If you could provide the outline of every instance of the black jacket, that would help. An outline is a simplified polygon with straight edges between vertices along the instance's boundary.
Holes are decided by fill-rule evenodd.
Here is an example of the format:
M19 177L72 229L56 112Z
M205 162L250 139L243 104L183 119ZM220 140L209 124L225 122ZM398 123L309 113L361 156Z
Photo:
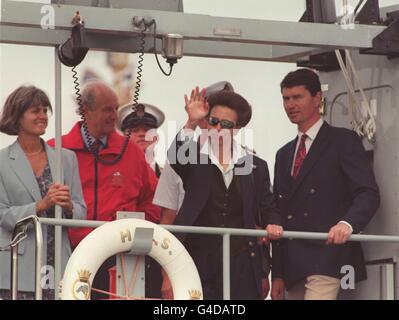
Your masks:
M290 176L297 139L290 142L280 149L276 155L274 189L278 206L283 222L284 229L290 231L321 232L328 232L332 226L343 220L351 224L355 233L361 232L366 226L378 208L380 200L378 187L366 153L359 137L352 131L342 128L336 128L324 123L310 149L295 180ZM273 260L280 261L274 265L274 277L278 276L283 277L288 288L309 275L325 275L341 279L341 268L345 265L351 265L355 268L356 281L366 279L366 273L362 250L359 242L348 242L343 245L326 245L325 241L305 240L287 240L283 239L277 249L272 250L275 256Z
M200 152L201 146L197 142L190 140L183 143L176 138L172 144L168 152L168 159L172 167L181 178L183 182L185 193L185 197L181 207L174 223L178 225L193 225L206 204L210 194L213 170L211 162L208 155ZM240 169L242 174L238 175L242 194L243 204L243 216L244 228L255 229L256 224L264 228L267 224L281 224L280 216L277 212L274 196L271 191L270 178L267 163L263 160L251 154L247 154L246 156L240 159L235 166L235 175ZM261 280L268 271L269 265L262 264L262 257L265 253L259 248L255 238L250 245L253 251L253 270L258 283L259 291L261 287ZM185 164L175 156L184 153L188 160ZM179 239L184 239L184 235L180 235Z

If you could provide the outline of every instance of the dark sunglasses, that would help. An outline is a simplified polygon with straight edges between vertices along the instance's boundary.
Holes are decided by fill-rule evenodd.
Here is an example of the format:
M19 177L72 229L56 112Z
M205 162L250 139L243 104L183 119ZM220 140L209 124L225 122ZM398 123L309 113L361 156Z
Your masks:
M217 118L213 117L209 117L208 120L208 124L212 126L215 126L220 123L221 128L224 129L230 129L234 128L236 124L234 122L227 120L220 120Z

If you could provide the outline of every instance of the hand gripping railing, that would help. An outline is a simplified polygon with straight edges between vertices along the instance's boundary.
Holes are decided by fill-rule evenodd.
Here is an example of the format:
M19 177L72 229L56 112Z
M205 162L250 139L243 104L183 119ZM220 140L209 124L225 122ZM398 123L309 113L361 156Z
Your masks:
M17 300L18 284L18 247L20 242L24 240L27 236L27 231L29 224L33 224L35 233L35 244L36 248L35 255L35 300L42 300L41 275L42 260L43 244L43 239L41 227L38 216L32 215L20 220L16 224L14 228L11 245L11 282L10 286L11 290L11 300Z

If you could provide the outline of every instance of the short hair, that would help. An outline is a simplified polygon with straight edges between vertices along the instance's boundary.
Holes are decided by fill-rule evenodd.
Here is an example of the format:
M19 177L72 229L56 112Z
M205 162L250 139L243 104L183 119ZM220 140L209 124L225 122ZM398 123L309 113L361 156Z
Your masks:
M292 72L288 73L282 81L280 85L282 93L284 88L290 88L303 85L310 92L313 97L319 92L321 92L321 85L319 77L315 72L309 69L303 68Z
M77 106L76 113L80 114L81 112L81 107L87 106L89 108L93 110L96 106L96 100L100 90L104 88L106 88L115 93L115 92L108 84L103 81L97 79L94 79L87 81L80 95L81 102L81 106L77 100Z
M34 86L20 86L11 93L7 98L5 103L3 107L2 114L0 120L0 131L9 135L18 135L19 131L19 122L24 113L31 107L35 107L41 105L49 108L52 113L53 110L50 101L48 97L45 92L38 88Z
M89 84L84 87L81 95L81 99L82 107L85 106L90 107L88 108L93 109L95 107L96 89L96 85L94 84L94 80L92 83L90 80Z
M241 128L247 125L251 119L252 115L252 109L250 105L245 98L238 94L231 91L223 90L213 94L208 97L207 101L209 105L210 109L209 110L209 115L211 111L215 106L223 106L231 109L236 112L238 117L237 126Z

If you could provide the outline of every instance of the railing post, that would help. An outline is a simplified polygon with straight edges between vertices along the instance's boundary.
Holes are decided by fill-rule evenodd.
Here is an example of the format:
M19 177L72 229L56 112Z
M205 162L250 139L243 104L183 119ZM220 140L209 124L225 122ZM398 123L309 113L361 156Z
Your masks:
M41 226L39 221L37 217L35 215L32 220L35 228L35 240L36 245L35 260L35 299L38 300L42 300L41 274L42 265L43 249L43 238Z
M395 283L396 285L395 272L395 264L393 263L391 264L384 264L380 266L381 276L380 280L381 282L381 299L384 300L395 300L396 296L396 290Z
M230 234L228 233L224 233L223 236L223 299L226 300L230 300Z
M18 244L15 246L11 247L11 282L10 286L11 290L11 299L13 300L17 300L18 282Z
M61 95L61 89L62 83L61 79L62 75L62 68L58 56L57 46L54 51L55 75L55 110L54 114L55 118L55 142L56 164L56 171L54 174L55 182L59 183L63 183L62 156L61 149L62 115L61 106L62 102ZM55 243L54 244L54 281L55 289L54 287L55 299L59 300L59 287L62 275L62 257L61 253L62 249L62 227L57 225L50 228L54 228ZM62 208L58 204L55 208L55 218L59 219L62 218Z
M14 240L21 231L20 230L25 227L27 230L27 225L31 223L34 225L35 235L35 246L36 250L35 255L35 300L42 300L41 275L42 262L43 250L43 240L41 226L38 217L34 215L30 216L25 218L18 221L14 228L12 239ZM18 255L19 239L16 243L11 245L11 281L10 285L11 293L11 300L17 300L18 284ZM27 232L26 230L23 232Z

